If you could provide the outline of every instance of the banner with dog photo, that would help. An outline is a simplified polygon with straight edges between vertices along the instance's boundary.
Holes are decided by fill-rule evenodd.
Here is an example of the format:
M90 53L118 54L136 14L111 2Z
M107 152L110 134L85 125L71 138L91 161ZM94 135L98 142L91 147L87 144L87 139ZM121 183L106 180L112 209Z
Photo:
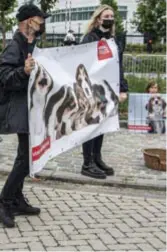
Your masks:
M128 128L129 130L134 132L155 133L162 134L166 132L166 95L164 94L146 94L132 93L130 94L129 95L129 99L128 120Z
M28 100L29 106L30 149L30 173L33 175L42 170L46 163L55 156L81 144L92 138L104 133L115 131L119 129L118 112L119 78L119 61L117 47L113 39L106 41L100 41L84 45L80 45L73 47L68 47L41 49L36 48L33 55L36 62L35 68L30 76L29 87L29 96Z

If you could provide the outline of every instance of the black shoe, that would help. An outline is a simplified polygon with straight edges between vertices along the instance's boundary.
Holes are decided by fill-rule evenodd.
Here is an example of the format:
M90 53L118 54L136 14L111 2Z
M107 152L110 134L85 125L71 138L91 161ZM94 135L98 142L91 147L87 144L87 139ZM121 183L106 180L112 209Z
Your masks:
M94 161L97 167L98 167L102 170L108 175L112 175L113 176L114 175L114 171L112 167L110 167L104 163L103 159L102 161L101 155L97 155L99 156L95 156Z
M15 200L13 204L12 211L14 215L39 215L40 213L40 208L34 207L30 205L27 199L26 200L24 196L22 196L22 197Z
M12 208L12 202L10 201L0 200L0 222L2 222L6 227L11 228L15 227L14 215L13 215L11 210Z
M92 177L98 179L105 179L106 177L106 173L97 167L95 163L92 162L87 165L83 164L81 174L87 176Z

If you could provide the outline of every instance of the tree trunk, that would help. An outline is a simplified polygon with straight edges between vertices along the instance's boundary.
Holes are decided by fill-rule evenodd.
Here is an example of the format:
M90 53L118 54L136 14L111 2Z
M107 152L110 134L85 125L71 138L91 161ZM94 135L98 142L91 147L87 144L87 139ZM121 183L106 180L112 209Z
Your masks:
M2 29L2 48L4 49L6 45L6 30L5 17L5 13L3 12L0 13L1 17Z

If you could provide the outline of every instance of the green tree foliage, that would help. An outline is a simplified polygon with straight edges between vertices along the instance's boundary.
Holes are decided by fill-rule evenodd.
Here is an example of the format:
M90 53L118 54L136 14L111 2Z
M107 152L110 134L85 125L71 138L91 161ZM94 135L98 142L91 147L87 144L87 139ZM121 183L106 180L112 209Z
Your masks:
M55 7L55 4L59 1L57 0L39 0L39 4L40 4L42 10L45 12L51 11L51 9Z
M59 0L39 0L38 3L40 4L42 11L46 13L46 12L50 12L55 6L58 1ZM41 45L41 47L44 47L46 43L46 34L45 32L42 36Z
M2 34L2 41L3 49L6 45L6 32L11 29L11 28L14 24L15 23L15 19L9 17L8 15L13 11L15 6L16 6L16 0L0 0L0 30Z
M160 41L161 39L166 37L166 0L140 0L133 20L131 22L137 26L137 30L142 33L147 32L152 36L153 41Z
M118 36L124 32L123 23L122 24L122 19L118 10L118 6L115 0L101 0L101 4L106 4L110 6L114 9L115 22L116 28L116 33Z

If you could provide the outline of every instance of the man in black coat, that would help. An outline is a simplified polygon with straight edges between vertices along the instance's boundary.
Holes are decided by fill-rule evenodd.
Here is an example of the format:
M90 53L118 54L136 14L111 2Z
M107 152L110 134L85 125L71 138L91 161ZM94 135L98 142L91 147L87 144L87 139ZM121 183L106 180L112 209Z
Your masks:
M29 173L29 146L28 113L27 93L28 89L29 76L34 67L35 63L32 54L36 41L36 37L41 35L45 29L45 20L49 15L44 13L36 6L32 4L25 4L19 8L16 18L17 18L19 27L14 36L13 39L5 49L0 58L0 134L6 134L17 133L18 137L18 145L17 156L12 170L2 190L0 197L0 221L7 227L15 227L14 216L23 214L30 215L35 215L40 213L40 209L32 206L29 204L22 193L24 180Z

